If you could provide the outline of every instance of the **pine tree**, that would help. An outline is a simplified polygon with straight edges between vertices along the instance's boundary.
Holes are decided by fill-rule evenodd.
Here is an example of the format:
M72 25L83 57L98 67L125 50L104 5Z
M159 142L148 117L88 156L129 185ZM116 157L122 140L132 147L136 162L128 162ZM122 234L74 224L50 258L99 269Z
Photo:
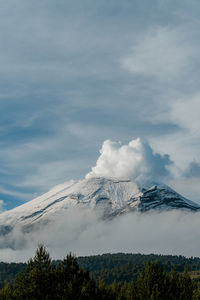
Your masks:
M193 292L195 288L195 284L194 283L191 279L186 269L185 269L183 273L180 277L180 291L181 289L180 298L178 299L183 300L187 300L192 299Z
M198 288L194 290L193 293L192 300L200 300L200 288Z
M17 276L16 281L14 288L15 289L14 294L17 299L42 299L40 300L47 299L55 299L55 287L54 285L55 269L52 264L50 256L43 245L40 245L36 251L35 257L29 260L28 262L26 271L23 273L21 273Z
M169 277L169 285L168 294L171 299L173 297L174 300L179 300L181 290L180 281L180 276L178 272L174 269L170 272Z
M11 285L10 284L6 284L0 291L0 299L3 300L9 300L13 299L12 294L13 294Z

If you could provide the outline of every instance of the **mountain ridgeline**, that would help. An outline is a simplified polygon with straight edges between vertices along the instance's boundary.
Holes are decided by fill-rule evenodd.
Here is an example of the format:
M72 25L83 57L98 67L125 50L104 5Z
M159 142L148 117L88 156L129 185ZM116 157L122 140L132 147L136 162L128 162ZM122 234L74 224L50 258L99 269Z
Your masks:
M164 211L176 209L195 212L200 210L199 205L183 197L165 184L157 183L147 183L139 185L128 179L121 180L110 178L97 177L76 181L70 181L55 187L45 194L18 207L0 214L0 235L8 235L17 226L23 228L23 232L29 232L37 228L41 229L51 222L53 222L62 214L71 208L87 208L93 210L100 211L103 219L109 219L124 214L138 212L143 213L149 211Z

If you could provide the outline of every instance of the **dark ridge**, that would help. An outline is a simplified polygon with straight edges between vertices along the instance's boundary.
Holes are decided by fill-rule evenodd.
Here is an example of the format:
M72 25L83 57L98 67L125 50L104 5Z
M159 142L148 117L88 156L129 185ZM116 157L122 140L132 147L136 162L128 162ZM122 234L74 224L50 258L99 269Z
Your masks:
M24 220L37 216L42 213L47 209L52 206L56 203L60 202L67 198L69 196L64 196L66 197L62 197L54 201L42 209L33 213L32 214L22 218L22 220Z

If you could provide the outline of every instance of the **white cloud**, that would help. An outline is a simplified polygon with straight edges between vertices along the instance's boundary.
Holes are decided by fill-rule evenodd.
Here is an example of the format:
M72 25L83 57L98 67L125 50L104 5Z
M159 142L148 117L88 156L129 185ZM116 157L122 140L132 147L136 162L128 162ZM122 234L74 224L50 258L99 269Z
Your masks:
M199 122L200 102L200 94L196 94L198 95L190 95L186 97L182 97L181 99L177 99L176 101L171 102L170 112L168 117L171 117L171 120L178 125L183 128L187 128L191 130L193 134L197 134L200 136Z
M20 192L15 190L11 190L4 188L0 186L0 193L4 195L8 195L11 196L21 199L22 201L24 200L31 199L29 198L33 195L30 193ZM2 205L0 201L0 210L1 212L1 210ZM2 201L4 200L0 200L1 201Z
M200 177L200 163L199 163L195 161L194 161L190 163L188 167L185 171L184 175L186 175L184 176L188 178L195 177Z
M181 75L185 71L188 66L193 49L183 40L182 41L180 35L184 36L182 32L176 29L172 29L167 27L159 27L149 31L144 35L143 35L139 41L132 49L132 51L129 56L125 57L122 61L122 66L129 71L133 73L137 73L149 76L152 76L159 80L170 80L175 78Z
M43 243L55 258L61 258L71 251L78 255L90 255L94 254L119 252L173 254L177 254L189 256L198 256L200 244L200 233L197 229L200 225L199 213L188 213L177 211L170 211L163 213L158 213L154 212L141 214L133 213L118 217L108 222L99 220L99 216L87 209L71 209L63 213L58 215L56 219L50 223L45 228L29 233L25 233L19 226L11 233L6 236L0 236L0 250L1 260L8 261L24 261L33 255L38 243Z
M0 213L4 211L4 208L5 204L3 200L0 200Z
M161 122L176 125L178 129L168 134L148 138L153 146L156 150L162 153L168 152L172 160L176 162L176 166L180 169L180 173L182 173L182 176L189 164L194 161L199 161L200 133L199 122L200 100L200 94L198 93L194 95L183 95L178 97L174 97L170 98L167 104L168 108L159 113L153 118L152 122L156 124L160 124Z
M200 100L200 93L198 92L199 93L185 95L182 93L177 96L172 94L165 105L165 102L162 106L164 111L160 111L157 115L155 115L152 121L153 122L159 124L157 123L164 122L169 122L178 125L180 128L185 129L189 129L191 132L191 134L200 135L199 122Z
M100 156L97 161L96 166L92 168L92 171L85 176L88 178L94 176L100 176L122 178L128 178L134 180L138 182L152 180L161 179L167 176L168 172L167 168L171 163L168 155L161 155L157 153L153 153L152 148L147 143L143 141L139 138L130 141L127 145L122 145L119 143L113 142L109 140L105 140L100 151Z

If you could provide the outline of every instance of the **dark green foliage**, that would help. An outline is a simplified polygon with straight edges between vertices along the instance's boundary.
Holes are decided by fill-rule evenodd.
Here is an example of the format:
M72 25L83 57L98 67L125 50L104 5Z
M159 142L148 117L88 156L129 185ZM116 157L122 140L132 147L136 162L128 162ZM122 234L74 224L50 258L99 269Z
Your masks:
M174 270L168 273L162 268L161 268L157 262L148 262L146 264L144 273L139 273L137 281L132 281L129 283L120 283L114 282L110 287L116 300L172 300L195 300L200 298L198 298L200 294L194 282L190 278L186 270L183 274L180 274Z
M26 264L24 263L6 263L0 262L0 287L2 287L8 282L14 282L16 275L20 272L25 270L26 266Z
M83 257L78 257L79 266L86 270L88 270L93 278L98 282L103 278L106 284L112 284L114 280L122 282L129 282L137 279L137 275L140 271L143 272L145 268L145 263L151 261L158 261L160 266L161 266L168 272L175 269L179 272L183 272L185 267L186 267L188 271L196 270L200 270L200 258L187 258L183 256L162 255L148 254L150 255L138 254L130 254L118 253L116 254L106 254L93 256Z
M83 270L79 268L77 260L71 253L58 265L56 272L56 280L57 284L56 289L56 299L63 299L63 296L65 297L64 299L92 299L96 299L97 294L95 282L91 279L88 272Z
M10 284L6 284L0 291L0 299L3 300L9 300L14 299L13 294L13 290Z
M34 258L29 260L26 269L23 273L19 273L16 278L14 286L14 295L16 299L49 299L53 299L54 290L54 286L55 268L52 263L49 254L43 246L39 246L37 250ZM48 298L46 296L47 290L49 294Z
M26 269L22 272L18 274L14 283L9 285L5 285L0 291L0 299L31 300L50 300L59 299L82 300L98 300L98 290L94 281L89 277L89 272L79 268L77 260L71 253L58 264L54 264L44 246L39 246L37 250L34 258L28 261Z
M160 263L154 261L146 262L145 266L142 270L138 272L136 278L124 282L118 282L115 280L111 285L107 285L103 279L100 280L98 285L90 276L89 272L84 270L79 266L77 258L70 253L62 261L52 262L50 257L44 246L39 246L37 250L34 258L28 261L26 269L22 272L18 274L14 283L6 284L0 291L0 299L5 300L66 300L155 300L166 300L170 299L177 300L200 300L200 291L185 269L183 273L178 273L174 268L171 272L167 272ZM131 264L125 262L124 267L128 265L131 269ZM112 266L112 260L110 260L110 266Z
M196 289L193 291L193 296L192 300L200 300L200 288Z
M143 272L145 267L145 263L149 261L158 261L161 266L169 273L173 268L179 272L183 272L185 267L190 271L200 270L200 258L186 258L183 256L161 255L156 255L152 254L148 255L138 254L128 254L118 253L116 254L107 254L77 258L79 266L85 270L89 271L91 276L98 282L103 278L106 284L112 284L114 280L122 282L129 282L137 279L137 275L140 271ZM13 283L15 279L17 273L26 269L26 264L22 264L12 263L11 264L2 262L0 265L0 287L3 287L7 282ZM59 265L61 261L52 261L55 266Z

